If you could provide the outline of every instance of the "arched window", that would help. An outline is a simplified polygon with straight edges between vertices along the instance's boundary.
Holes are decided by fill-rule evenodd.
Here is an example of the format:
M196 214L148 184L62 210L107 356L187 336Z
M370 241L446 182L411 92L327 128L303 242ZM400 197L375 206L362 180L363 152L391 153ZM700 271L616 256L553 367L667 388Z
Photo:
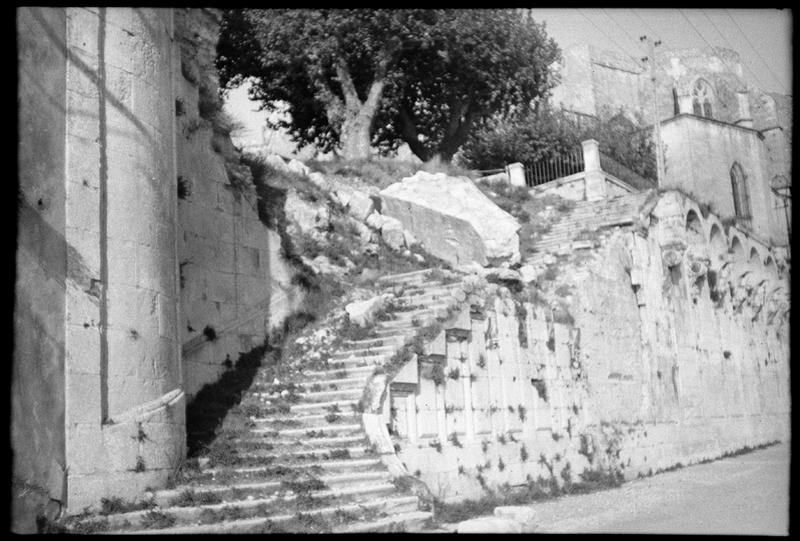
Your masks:
M747 185L747 179L741 167L738 163L734 163L730 172L735 215L738 223L746 227L750 227L751 214L749 192Z
M713 118L712 106L714 101L714 93L710 84L703 79L697 79L692 90L693 114L699 116L710 118Z

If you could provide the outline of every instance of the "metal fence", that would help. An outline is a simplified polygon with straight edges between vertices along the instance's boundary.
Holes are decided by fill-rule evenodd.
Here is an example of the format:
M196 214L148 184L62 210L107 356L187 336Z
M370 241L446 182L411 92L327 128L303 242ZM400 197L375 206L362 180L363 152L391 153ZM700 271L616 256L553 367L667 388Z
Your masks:
M580 147L569 152L538 161L524 166L525 180L528 187L537 186L556 179L579 173L584 171L584 165L583 152Z

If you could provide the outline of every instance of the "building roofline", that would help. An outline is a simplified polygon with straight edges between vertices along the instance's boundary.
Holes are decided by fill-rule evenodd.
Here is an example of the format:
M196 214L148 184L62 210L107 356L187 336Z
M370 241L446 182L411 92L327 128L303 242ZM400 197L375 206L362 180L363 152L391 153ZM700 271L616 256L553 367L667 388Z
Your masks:
M721 125L756 134L759 138L763 140L764 136L760 131L753 128L749 128L735 124L711 118L703 117L689 113L680 113L670 118L662 120L660 122L662 126L667 123L669 123L681 118L693 118L698 120Z

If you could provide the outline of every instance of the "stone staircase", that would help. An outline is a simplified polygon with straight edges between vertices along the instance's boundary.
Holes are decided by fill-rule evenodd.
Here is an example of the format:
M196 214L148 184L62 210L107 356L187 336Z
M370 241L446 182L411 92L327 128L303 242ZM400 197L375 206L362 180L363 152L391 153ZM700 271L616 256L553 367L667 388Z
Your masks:
M633 193L598 201L580 201L569 211L564 213L559 220L553 223L550 229L537 240L533 247L533 254L524 262L535 267L540 266L549 254L570 252L581 247L588 247L587 241L578 239L581 232L586 231L592 232L605 227L628 225L632 224L638 216L640 208L650 195L651 191Z
M182 481L172 489L154 491L146 509L82 517L73 531L180 534L203 533L420 531L432 515L421 508L419 497L395 486L391 475L367 437L361 422L360 400L368 378L376 367L387 361L428 322L443 314L450 294L459 284L443 284L444 278L431 279L429 270L382 277L378 283L379 292L402 292L391 319L376 322L373 338L344 341L323 368L302 369L289 381L275 381L262 366L237 407L250 416L246 429L224 427L213 443L228 449L229 459L200 458L199 468L182 474Z

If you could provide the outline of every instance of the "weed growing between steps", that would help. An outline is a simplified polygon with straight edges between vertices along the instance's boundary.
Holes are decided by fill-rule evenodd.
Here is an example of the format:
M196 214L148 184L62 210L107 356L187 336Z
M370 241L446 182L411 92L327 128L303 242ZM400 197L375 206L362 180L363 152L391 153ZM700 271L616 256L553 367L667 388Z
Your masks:
M222 500L218 495L212 492L197 492L193 489L189 488L181 492L179 496L171 500L169 504L170 507L190 507L220 503Z

